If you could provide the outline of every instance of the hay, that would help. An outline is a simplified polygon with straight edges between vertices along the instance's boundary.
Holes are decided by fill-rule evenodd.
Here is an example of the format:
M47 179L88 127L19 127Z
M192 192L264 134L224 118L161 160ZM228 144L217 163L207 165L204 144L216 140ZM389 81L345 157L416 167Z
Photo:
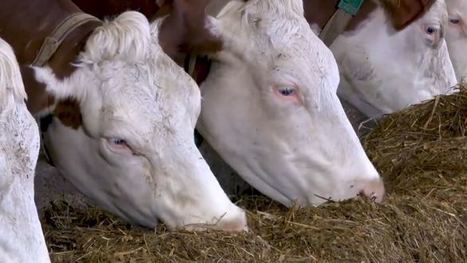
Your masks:
M56 202L42 213L44 230L53 261L58 262L82 261L89 262L184 262L188 261L211 262L366 262L467 262L467 136L467 89L460 87L460 93L443 97L389 116L380 122L375 130L365 138L364 144L376 166L383 175L388 189L388 196L384 203L376 204L360 198L340 203L329 203L318 208L298 209L287 209L263 197L242 197L236 202L247 209L251 232L242 234L229 234L213 231L201 233L183 231L169 232L161 225L154 231L129 225L98 209L92 208L85 210L74 208L63 202Z

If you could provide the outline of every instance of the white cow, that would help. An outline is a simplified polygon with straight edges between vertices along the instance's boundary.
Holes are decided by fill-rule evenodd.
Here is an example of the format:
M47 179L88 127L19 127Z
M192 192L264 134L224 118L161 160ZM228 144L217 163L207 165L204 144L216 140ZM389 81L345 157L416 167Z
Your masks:
M200 87L203 98L201 115L197 127L205 139L240 176L259 191L287 206L295 204L303 206L321 204L329 199L336 200L351 198L362 192L379 200L383 199L384 187L379 175L365 153L347 118L336 94L339 78L337 64L331 52L313 33L304 17L302 0L251 0L247 1L232 1L225 6L216 19L212 19L213 29L221 35L225 41L223 51L212 55L213 61L209 75Z
M392 26L383 8L378 7L356 28L337 38L331 47L338 63L341 75L341 81L338 91L339 96L353 105L366 115L370 117L376 117L400 110L412 104L416 104L440 94L445 94L452 92L450 88L457 82L449 56L444 35L447 24L447 12L444 0L437 0L429 10L420 18L402 30L397 32Z
M446 32L446 39L451 59L452 60L458 81L463 82L467 82L467 0L446 0L448 11L449 21Z
M303 16L302 0L281 0L265 1L251 0L246 2L240 1L231 2L224 8L218 18L209 20L212 31L220 35L224 41L223 51L211 55L214 61L207 79L200 88L204 98L198 127L205 138L226 161L250 184L277 201L289 206L296 202L301 205L318 205L330 199L340 200L354 197L361 192L380 201L384 194L384 187L378 173L367 157L341 106L336 94L339 77L336 62L332 54L312 32ZM71 159L72 152L83 151L83 140L77 131L74 135L72 129L56 123L46 132L56 141L48 144L53 153L54 144L61 148L60 154L54 154L56 159L72 168L77 154ZM166 185L188 193L186 186L191 186L192 191L202 191L203 186L196 184L182 176L174 178ZM151 107L138 101L141 109L152 110L162 105L172 110L189 104L181 102L176 105L160 100ZM72 178L80 178L79 174L95 174L95 178L108 180L107 188L111 179L101 178L100 171L75 171L68 169L65 174L72 174ZM98 193L102 183L81 183L83 191ZM120 206L130 203L123 199L131 196L107 198ZM138 190L133 198L142 203L148 199ZM150 138L163 146L168 137ZM74 166L79 170L86 168L84 159ZM183 99L184 95L175 94L171 96ZM93 161L101 157L92 155ZM125 180L127 188L132 183ZM78 154L83 158L90 154ZM121 111L128 111L128 106Z
M49 257L34 201L34 170L37 161L39 148L39 131L36 123L26 107L25 103L26 95L16 59L12 50L6 42L0 39L0 262L50 262Z
M79 190L103 207L127 220L145 226L154 227L160 219L171 229L180 228L200 230L210 228L232 231L240 231L248 228L244 211L232 203L224 192L195 145L193 138L194 128L200 111L201 101L199 88L191 78L163 52L157 40L158 24L152 26L144 16L137 12L125 12L111 21L85 23L66 38L54 57L44 66L32 66L33 76L27 84L28 92L41 84L47 94L33 98L54 96L55 104L49 105L45 104L39 116L53 112L69 97L78 102L70 111L53 119L45 135L45 143L55 165ZM9 21L3 21L0 7L0 32L16 43L11 45L25 58L35 53L33 48L39 45L23 46L30 39L45 39L64 18L80 10L70 2L63 5L58 1L49 1L47 11L56 15L37 15L38 10L43 10L43 0L19 0L2 3L14 16L9 16ZM14 23L14 19L29 18L28 11L43 20L39 21L28 19ZM63 119L71 114L79 116L72 125ZM20 61L26 71L30 67L26 61ZM37 30L37 24L42 25L41 30Z
M91 86L85 92L87 97L81 108L86 130L66 128L58 121L54 122L48 130L46 141L56 165L67 178L84 193L122 217L142 225L154 226L158 217L171 228L182 227L189 229L204 229L203 223L213 224L213 228L228 230L246 230L246 220L244 212L229 200L194 144L193 132L200 110L200 92L195 82L163 52L157 42L158 26L157 22L150 30L148 21L140 13L130 12L121 15L115 20L105 24L92 35L87 43L86 51L81 54L82 69L63 82L57 82L47 70L37 69L38 77L57 91L76 86ZM135 42L113 48L115 41L111 38L121 30L128 30ZM117 54L117 59L102 63L98 72L95 68L104 56L112 56L101 52L110 49ZM109 46L103 50L99 50L107 41ZM102 78L108 80L98 85Z

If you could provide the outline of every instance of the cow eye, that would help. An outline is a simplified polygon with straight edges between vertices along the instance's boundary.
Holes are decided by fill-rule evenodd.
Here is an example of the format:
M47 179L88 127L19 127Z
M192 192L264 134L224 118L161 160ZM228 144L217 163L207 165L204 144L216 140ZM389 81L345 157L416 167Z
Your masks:
M296 94L296 90L295 87L287 86L283 86L285 87L280 87L278 88L278 92L283 96L292 96Z
M282 100L283 100L295 103L301 103L301 100L299 95L299 91L297 87L293 85L278 85L274 87L274 94Z
M426 33L430 35L431 35L435 34L438 30L438 29L432 26L427 26L425 30Z
M443 39L443 35L442 26L437 24L429 24L423 26L424 37L426 42L430 47L435 48L439 46L439 44Z
M116 138L111 138L110 140L111 144L122 146L127 146L127 144L125 140L124 139Z
M128 145L127 141L121 138L107 138L107 143L112 151L123 154L132 154L133 152L129 145Z

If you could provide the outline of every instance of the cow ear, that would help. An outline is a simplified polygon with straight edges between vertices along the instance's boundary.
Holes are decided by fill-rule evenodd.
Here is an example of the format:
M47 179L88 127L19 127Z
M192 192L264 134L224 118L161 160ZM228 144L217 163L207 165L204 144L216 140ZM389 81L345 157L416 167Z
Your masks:
M210 0L169 0L171 7L168 17L165 18L160 28L159 35L160 44L166 53L173 57L178 53L213 53L221 50L222 46L222 40L219 34L216 35L212 21L206 13L206 7ZM164 2L167 6L167 1Z
M394 29L398 31L402 30L409 25L409 24L417 19L430 9L430 7L434 4L436 0L382 0L381 2L383 7L388 15Z

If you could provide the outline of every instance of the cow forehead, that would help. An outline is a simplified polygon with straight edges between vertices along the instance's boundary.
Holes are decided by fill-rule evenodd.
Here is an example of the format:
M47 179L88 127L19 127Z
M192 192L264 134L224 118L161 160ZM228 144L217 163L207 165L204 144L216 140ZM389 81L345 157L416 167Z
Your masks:
M174 103L177 95L180 100L193 94L193 91L198 89L197 85L183 69L170 60L170 58L162 58L159 56L155 56L139 63L129 63L122 61L120 62L112 61L106 64L102 64L101 70L94 71L98 80L102 80L101 85L104 98L103 103L111 104L114 103L123 103L131 105L149 105L161 102L160 96L165 96L166 100L162 102Z
M303 44L310 40L308 36L312 32L303 15L303 8L301 5L295 6L288 6L285 2L291 2L296 3L293 1L286 1L282 4L276 4L268 3L270 1L252 1L247 3L242 13L241 19L244 23L237 23L241 25L247 25L242 30L250 31L250 35L256 36L257 41L267 42L263 44L270 43L270 47L274 49L285 49L288 45L300 43Z
M128 53L125 57L117 55L108 59L105 58L97 63L91 64L88 68L96 79L98 85L103 87L103 93L108 101L114 99L122 101L127 100L128 102L137 100L136 103L143 104L151 103L161 92L178 93L187 93L187 87L197 88L196 84L185 71L172 60L162 49L158 42L159 28L163 20L159 19L150 24L150 37L140 36L142 42L149 41L150 43L138 45L147 48L136 55L132 56L130 51L137 44L120 47ZM82 63L86 64L88 53L81 53ZM162 89L160 88L171 87L168 89ZM99 47L92 47L99 50Z
M318 38L313 32L303 15L302 1L249 1L243 6L231 6L230 10L223 10L219 16L223 20L223 25L232 36L243 38L238 42L243 44L241 50L249 54L245 58L256 69L265 67L266 80L287 84L293 83L305 88L304 93L308 93L313 105L320 104L319 98L336 90L339 79L337 64L332 53Z
M280 64L282 66L289 64L293 67L311 65L316 64L316 56L332 57L331 53L324 45L320 45L320 41L312 31L309 25L303 15L303 7L300 1L249 1L243 6L231 6L230 10L225 10L220 14L220 18L223 19L223 15L227 16L223 24L226 30L236 39L241 38L239 42L243 43L244 47L252 55L244 57L257 63L266 60L269 66L276 67Z
M191 118L197 111L200 106L200 98L199 89L194 81L180 68L176 65L172 65L166 61L160 63L155 59L142 64L124 64L116 68L114 64L109 66L106 70L111 71L112 78L104 77L104 81L101 86L102 88L102 118L106 121L110 122L118 120L129 125L136 122L138 123L138 130L153 130L154 123L165 123L172 126ZM165 121L169 119L173 122Z

